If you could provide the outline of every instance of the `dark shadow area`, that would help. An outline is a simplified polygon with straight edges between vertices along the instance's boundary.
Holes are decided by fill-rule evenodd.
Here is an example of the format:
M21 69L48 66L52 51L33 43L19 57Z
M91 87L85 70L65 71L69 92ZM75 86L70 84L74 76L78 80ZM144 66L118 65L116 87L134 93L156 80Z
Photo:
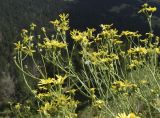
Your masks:
M149 30L148 25L146 19L143 14L138 14L138 11L143 3L146 1L144 0L134 0L130 1L126 0L98 0L100 1L94 0L80 0L77 3L70 6L70 9L69 14L70 12L71 27L84 30L86 27L97 28L101 24L111 24L113 23L115 28L116 27L119 30L124 30L139 31L142 33L148 32ZM158 10L154 15L158 17L154 18L153 25L155 29L155 33L160 35L159 30L159 25L157 22L158 18L159 20L160 13ZM151 5L152 4L158 7L159 3L155 2L152 1Z

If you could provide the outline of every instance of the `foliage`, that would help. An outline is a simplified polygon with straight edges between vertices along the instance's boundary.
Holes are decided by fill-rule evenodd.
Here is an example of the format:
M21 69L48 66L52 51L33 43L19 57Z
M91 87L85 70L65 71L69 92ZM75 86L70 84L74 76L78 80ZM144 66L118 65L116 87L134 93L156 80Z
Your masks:
M24 99L28 98L29 94L24 83L22 79L21 74L17 68L16 68L14 63L13 61L14 49L13 51L14 46L13 43L20 39L20 33L19 33L22 28L26 28L30 22L35 22L40 26L44 26L48 21L48 19L55 18L61 12L67 9L66 6L69 6L62 0L32 0L1 0L0 3L0 16L1 14L0 23L0 63L1 61L0 68L0 81L1 85L0 86L4 89L0 89L1 97L2 95L0 102L0 117L3 110L5 108L2 104L11 100L15 100L19 99L19 101L23 101ZM9 77L10 79L7 78ZM6 84L3 83L5 82Z
M159 108L160 94L159 61L158 59L160 55L160 36L155 36L151 27L151 19L152 13L156 11L156 8L148 6L146 3L139 12L145 14L149 23L150 28L150 32L145 34L144 36L138 32L128 31L124 31L120 32L111 25L100 24L101 30L98 34L94 28L87 28L86 31L80 31L76 29L70 30L69 23L68 14L60 14L58 19L50 22L54 29L54 31L48 34L47 28L43 27L41 29L41 34L37 35L36 32L37 27L33 22L30 26L30 30L23 29L21 34L22 40L15 43L15 50L16 54L14 58L14 61L17 67L21 70L24 81L30 90L35 99L37 106L34 108L38 111L34 114L38 114L42 117L62 117L71 118L78 117L76 111L77 106L82 103L75 99L76 93L86 96L90 102L89 109L95 113L86 117L95 117L102 118L106 117L127 118L153 117L155 118L159 116L160 112ZM34 87L28 83L28 80L34 80L35 84ZM48 64L52 69L52 73L48 73ZM79 64L74 62L77 56ZM27 62L31 62L32 66L29 66ZM36 69L36 74L32 71L34 66L34 72ZM23 114L23 111L18 113Z

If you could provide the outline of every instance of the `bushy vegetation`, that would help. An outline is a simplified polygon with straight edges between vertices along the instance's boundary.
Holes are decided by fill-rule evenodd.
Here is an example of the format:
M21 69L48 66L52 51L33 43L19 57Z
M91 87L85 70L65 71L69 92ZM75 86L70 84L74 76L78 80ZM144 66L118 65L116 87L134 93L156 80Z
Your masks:
M160 75L159 66L160 46L159 48L160 41L160 37L153 34L151 21L152 17L152 13L156 11L156 7L151 7L147 4L144 4L139 12L145 14L149 23L150 31L144 35L140 34L139 32L127 31L119 31L111 25L101 24L101 30L98 34L94 28L87 28L86 31L80 31L76 29L71 30L69 27L69 14L60 14L58 20L49 21L53 28L53 31L47 30L47 28L43 27L39 29L33 22L28 29L23 29L21 34L22 40L15 43L15 54L14 61L17 67L21 70L24 81L27 86L31 96L28 100L19 103L10 103L13 115L17 117L42 117L69 118L83 117L86 118L134 118L158 118L160 114ZM82 111L76 110L85 103L87 103ZM85 98L77 99L79 94ZM36 33L39 31L40 29L40 33Z
M28 97L28 93L25 88L26 88L25 84L24 84L19 71L16 67L13 61L13 51L14 47L13 43L20 39L20 32L22 28L26 28L31 22L35 22L36 24L40 26L45 26L43 25L47 24L48 20L52 18L56 18L60 13L65 11L69 5L68 4L68 3L62 0L14 0L0 0L0 17L1 15L0 22L0 63L1 61L0 68L0 117L4 114L5 116L6 112L5 113L6 106L8 109L8 103L6 102L13 100L22 100L27 98Z

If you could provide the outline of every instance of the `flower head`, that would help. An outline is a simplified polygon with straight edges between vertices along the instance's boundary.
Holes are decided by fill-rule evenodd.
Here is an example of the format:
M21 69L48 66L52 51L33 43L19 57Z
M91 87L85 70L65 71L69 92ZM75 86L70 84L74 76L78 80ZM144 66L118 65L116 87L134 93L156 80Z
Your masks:
M126 115L126 113L117 113L119 114L115 117L118 118L140 118L140 117L135 115L134 113L129 113L131 114Z
M115 117L118 118L128 118L126 114L127 113L117 113L119 114Z
M137 12L140 13L146 13L144 14L152 13L158 10L157 9L156 7L152 7L150 6L146 3L142 5L142 8Z
M56 40L50 40L47 38L45 38L44 44L41 45L42 47L47 49L51 49L54 48L52 49L59 48L64 48L68 45L66 43L60 42Z
M39 83L37 84L40 86L49 85L50 84L54 84L55 83L55 79L53 78L49 78L47 79L40 79Z

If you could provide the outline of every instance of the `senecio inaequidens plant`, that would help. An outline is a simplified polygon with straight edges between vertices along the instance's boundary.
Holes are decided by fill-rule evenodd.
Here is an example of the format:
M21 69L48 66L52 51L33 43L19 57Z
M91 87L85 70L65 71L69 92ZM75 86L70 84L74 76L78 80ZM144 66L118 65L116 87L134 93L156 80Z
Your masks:
M81 111L80 113L84 114L87 109L88 115L85 115L86 118L90 118L94 117L99 118L156 118L160 115L160 74L159 67L160 63L158 59L160 55L160 37L155 35L151 25L152 13L156 11L156 7L152 7L147 4L144 4L139 12L145 14L149 23L150 31L143 36L139 32L127 31L119 31L111 25L101 24L101 30L98 34L94 28L88 28L84 31L80 31L76 29L70 30L69 23L68 14L60 14L58 19L50 22L53 28L53 33L48 33L47 28L43 27L41 29L41 33L37 36L37 27L33 22L30 26L30 30L23 29L21 34L22 40L15 43L15 54L14 61L17 67L21 70L24 81L32 94L34 98L30 105L23 103L17 103L15 106L11 105L12 110L16 117L24 117L28 116L54 118L73 118L80 117L80 115L76 108L84 102L89 101L85 108L86 110ZM83 101L85 100L76 99L77 94L84 96L89 100ZM51 67L50 74L48 72L48 66ZM37 105L33 106L33 101ZM70 37L72 41L68 40Z

